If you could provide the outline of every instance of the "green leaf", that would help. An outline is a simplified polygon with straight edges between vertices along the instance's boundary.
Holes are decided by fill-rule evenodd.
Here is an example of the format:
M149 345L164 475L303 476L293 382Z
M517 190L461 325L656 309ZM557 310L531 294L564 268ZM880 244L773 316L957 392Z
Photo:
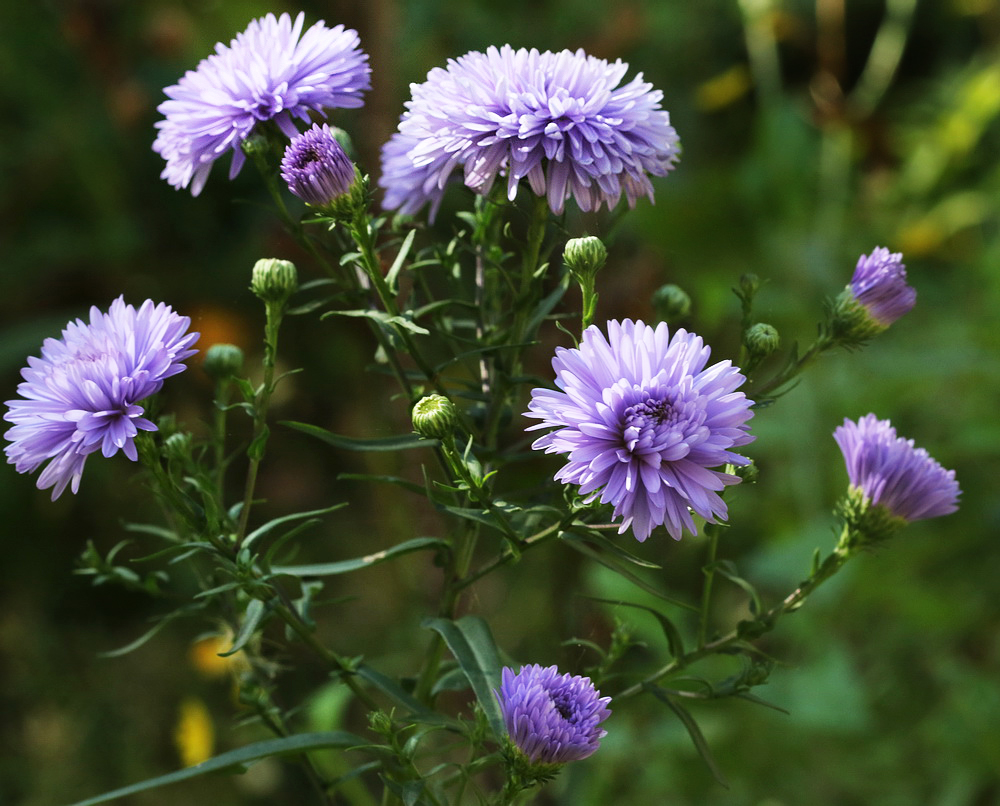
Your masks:
M242 544L242 548L251 548L258 540L266 535L275 528L283 524L299 520L311 518L327 514L336 510L347 506L347 502L342 502L326 508L317 510L290 514L274 519L259 527L249 534L244 540Z
M386 475L379 475L356 473L342 473L337 475L337 480L354 480L371 481L392 484L423 496L425 495L425 489L423 486L399 477Z
M355 438L334 434L314 425L292 421L282 421L281 424L293 429L317 438L336 448L355 451L392 451L418 448L433 447L437 444L437 440L428 440L416 434L393 435L388 437L368 438Z
M277 566L272 569L274 574L285 574L297 577L326 576L346 573L375 565L405 554L425 549L446 550L451 547L446 541L435 538L423 537L409 540L385 550L358 558L329 563L291 566Z
M394 325L398 327L420 335L430 334L428 330L416 324L404 314L400 315L391 315L385 312L372 309L354 309L356 310L332 311L325 314L321 318L333 315L372 319L386 325Z
M663 690L656 686L644 683L643 689L650 692L658 699L669 707L678 717L687 730L694 745L716 780L720 785L727 789L729 785L713 757L705 739L692 715L682 706L669 697Z
M316 750L331 749L347 749L364 745L365 740L343 730L301 734L258 742L219 755L197 765L135 784L75 803L70 806L92 806L215 772L242 772L245 765L270 757L302 754Z
M585 597L591 600L608 604L636 608L651 613L659 622L667 640L670 653L675 658L681 657L684 653L683 639L678 629L668 617L651 607L645 605L616 600L593 597Z
M424 619L421 626L436 631L441 636L465 673L481 707L485 714L498 741L507 734L499 703L493 691L500 686L501 665L498 651L487 622L478 616L467 615L455 621L443 618Z
M698 607L667 595L637 575L625 566L616 558L603 553L589 543L590 537L585 537L569 532L560 533L560 538L573 548L613 571L631 582L641 589L661 600L693 612L700 612Z
M385 277L385 281L389 289L394 293L396 292L396 281L411 247L417 231L416 229L412 229L406 236L394 261Z
M118 649L98 653L98 657L107 658L114 658L123 656L141 647L171 622L176 619L202 609L200 606L192 606L173 611L162 617L152 628L130 643Z
M381 691L395 702L409 710L413 717L422 722L437 723L450 721L445 717L430 710L407 692L393 680L365 664L360 664L356 671L356 676L363 679Z
M219 653L219 657L228 657L237 653L244 647L254 634L267 612L266 603L258 599L252 599L247 606L239 634L235 638L232 646L225 652Z
M751 598L750 611L755 615L761 614L764 610L760 597L755 588L750 582L739 576L736 566L731 561L725 560L721 560L705 567L705 570L713 570L745 591Z

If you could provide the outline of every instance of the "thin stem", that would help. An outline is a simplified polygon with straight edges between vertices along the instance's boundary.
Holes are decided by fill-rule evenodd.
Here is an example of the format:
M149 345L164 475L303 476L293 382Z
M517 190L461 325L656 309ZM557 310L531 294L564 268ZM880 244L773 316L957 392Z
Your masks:
M706 534L709 538L709 544L708 561L704 568L705 579L703 587L698 630L698 648L703 647L706 642L710 604L715 571L715 566L720 529L716 524L708 524L705 528Z
M254 406L254 427L249 451L250 459L244 491L243 502L234 542L236 546L240 545L246 533L260 464L263 458L267 432L266 420L271 396L274 388L274 378L279 330L284 311L284 303L266 302L266 313L264 368L263 381Z
M835 345L834 340L825 329L810 347L798 360L787 365L769 380L753 388L751 392L755 399L759 400L769 393L781 387L802 372L805 368L816 360L821 354Z
M801 583L778 604L756 619L756 623L759 627L762 633L771 631L780 617L787 613L797 610L820 585L834 575L854 554L855 550L847 546L847 540L842 536L838 545L813 572L810 577ZM674 660L640 682L629 687L616 695L616 699L633 696L641 692L645 687L682 670L705 657L715 654L745 639L745 633L738 627L727 634L711 642L706 643Z

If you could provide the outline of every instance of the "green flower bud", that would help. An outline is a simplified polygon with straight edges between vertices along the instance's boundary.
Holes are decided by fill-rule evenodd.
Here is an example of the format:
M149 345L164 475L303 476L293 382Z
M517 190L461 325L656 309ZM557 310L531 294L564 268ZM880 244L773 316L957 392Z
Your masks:
M284 303L294 294L298 287L297 273L295 265L289 261L272 258L258 260L252 271L251 289L263 302L271 302Z
M746 330L743 336L743 342L752 360L760 360L767 357L777 350L780 342L778 331L772 325L765 323L756 323Z
M211 346L206 352L203 364L204 369L214 380L225 380L242 373L244 356L240 348L232 344L220 343Z
M414 405L411 416L414 431L428 439L440 439L451 435L457 422L457 414L454 404L446 397L436 394L423 397Z
M727 466L727 472L731 472L739 478L745 483L749 484L756 483L759 475L759 470L755 463L751 461L749 464L741 466Z
M657 320L671 322L684 318L690 313L692 303L688 294L680 286L673 284L665 284L657 289L652 296L652 303Z
M241 146L242 150L248 157L253 158L265 157L271 148L267 137L263 134L258 132L251 135L241 142Z
M607 252L606 248L600 239L594 236L585 236L583 237L570 239L564 247L563 258L564 263L570 271L577 279L584 278L592 279L604 264L607 257Z

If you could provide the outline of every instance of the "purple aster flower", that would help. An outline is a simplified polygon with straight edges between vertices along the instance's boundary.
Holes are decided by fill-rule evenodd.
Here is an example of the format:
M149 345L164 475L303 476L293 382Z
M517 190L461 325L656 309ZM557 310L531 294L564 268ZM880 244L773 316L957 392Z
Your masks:
M860 491L870 504L882 506L896 517L911 521L947 515L957 510L960 490L953 470L946 470L922 448L915 448L913 440L900 439L888 420L878 420L874 414L868 414L856 423L847 419L833 434L844 456L851 487Z
M122 450L131 461L138 459L134 439L139 430L154 431L157 427L142 416L145 410L138 403L161 389L164 379L185 370L183 361L197 351L190 348L200 334L187 332L191 319L175 314L169 306L148 300L137 310L118 297L106 315L93 306L88 324L78 319L67 324L60 339L47 338L42 345L42 358L30 357L17 390L22 399L7 401L9 409L3 418L15 425L6 432L8 462L14 464L19 473L32 472L49 459L37 482L38 489L53 487L52 501L59 497L69 483L76 494L87 457L98 450L107 458Z
M727 360L705 368L711 351L698 336L679 328L671 337L666 322L651 328L640 321L609 321L607 339L595 325L586 329L578 349L558 348L552 362L559 391L535 388L526 416L543 420L526 430L557 427L534 442L532 448L568 455L568 463L554 475L557 480L580 486L580 493L614 506L614 518L623 518L619 534L631 527L637 540L644 541L656 525L665 525L672 538L680 539L683 529L696 533L690 509L710 523L725 520L729 511L717 491L740 482L737 476L710 469L724 464L747 465L750 461L730 450L754 441L746 422L752 417L751 402L737 389L746 378Z
M200 62L196 70L187 72L178 83L163 90L169 98L157 107L165 119L156 124L159 131L152 148L168 161L161 176L177 189L190 185L193 196L201 192L214 161L232 150L231 180L238 174L246 157L239 145L247 139L258 122L272 120L289 138L298 134L292 118L308 121L310 111L325 116L326 108L362 106L362 93L370 87L368 56L360 50L358 33L341 25L329 29L321 20L302 33L304 14L300 13L293 22L287 13L277 18L272 14L255 20L227 46L217 43L215 53Z
M907 284L907 276L901 253L890 253L886 247L876 247L869 256L863 255L859 258L852 280L848 288L853 297L882 328L886 328L913 308L916 301L916 291Z
M679 156L678 137L660 103L663 96L640 76L619 87L629 67L620 60L610 63L579 51L541 52L505 46L467 54L429 72L426 82L411 85L412 95L397 131L383 149L381 186L386 189L384 207L410 213L430 202L433 216L452 173L461 166L464 183L478 194L488 194L498 176L506 176L509 198L514 199L520 181L526 178L534 194L546 196L552 212L561 213L567 199L572 196L583 211L616 204L623 193L632 207L640 196L653 197L649 175L662 176L672 169Z
M600 740L608 733L599 726L611 713L607 706L611 697L601 697L589 678L559 673L556 666L543 668L536 664L522 667L517 674L505 667L502 671L502 686L497 695L510 739L530 761L538 763L563 763L588 757L598 749Z
M355 167L328 126L315 124L310 129L294 138L286 149L281 165L281 175L292 193L298 196L311 205L321 207L346 194L356 180Z

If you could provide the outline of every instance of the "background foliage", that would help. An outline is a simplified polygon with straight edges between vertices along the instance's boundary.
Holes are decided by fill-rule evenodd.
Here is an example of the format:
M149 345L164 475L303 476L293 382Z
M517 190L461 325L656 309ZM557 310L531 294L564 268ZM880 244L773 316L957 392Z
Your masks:
M695 300L691 322L722 359L737 352L738 305L729 290L747 270L767 279L756 314L778 326L785 345L810 339L823 302L846 283L858 254L880 244L904 252L919 306L861 355L828 355L775 410L758 413L751 454L762 468L756 491L737 490L720 552L777 596L803 575L814 547L833 545L831 506L846 479L831 432L842 419L875 411L957 473L964 491L962 510L948 518L912 526L878 554L862 558L768 639L767 649L786 661L763 693L791 716L732 701L693 708L732 788L716 785L671 712L649 708L611 719L600 754L567 770L540 803L784 804L809 803L988 804L1000 801L1000 585L999 513L993 471L998 459L1000 248L996 199L1000 190L1000 5L994 0L701 0L629 0L600 7L582 0L305 2L130 0L6 3L0 14L0 243L0 385L11 398L26 357L70 318L116 297L161 299L194 318L203 347L221 340L259 351L260 309L245 288L257 256L300 257L263 210L248 170L229 188L219 167L197 201L159 181L160 160L150 149L161 90L260 13L287 10L356 27L372 59L374 88L363 111L333 118L354 134L364 167L376 174L378 148L393 129L412 82L452 56L493 44L584 49L597 56L624 59L661 89L685 149L681 164L614 234L603 282L598 318L651 317L650 294L660 283L679 283ZM194 735L224 751L257 737L234 725L232 692L192 627L169 628L135 653L113 660L98 655L126 644L145 630L156 603L71 574L89 539L105 552L126 536L122 521L149 519L148 499L125 459L90 463L80 494L52 502L6 465L0 472L4 519L0 573L0 803L62 804L180 766L175 727L185 712ZM415 472L390 455L323 452L303 436L285 433L267 456L260 488L276 511L350 499L350 528L316 537L309 560L353 557L435 529L435 518L401 493L334 480L341 472ZM611 611L579 596L614 596L616 581L548 551L478 590L478 605L515 661L579 665L594 659L530 625L540 611L558 612L566 634L604 642L617 616L641 637L658 629L641 611ZM387 384L365 372L373 347L361 327L328 321L287 327L282 340L305 374L282 387L275 415L357 435L407 432L405 404L385 399ZM357 597L323 628L350 634L362 653L412 649L424 593L438 581L431 562L413 558L348 577L333 595ZM299 804L306 785L294 768L265 763L238 778L209 778L136 797L126 803ZM703 540L675 543L660 532L643 547L681 592L697 592ZM192 423L211 397L210 384L196 362L170 389L170 407ZM307 715L320 730L352 719L332 694L316 698ZM545 373L550 344L536 350L537 370Z

